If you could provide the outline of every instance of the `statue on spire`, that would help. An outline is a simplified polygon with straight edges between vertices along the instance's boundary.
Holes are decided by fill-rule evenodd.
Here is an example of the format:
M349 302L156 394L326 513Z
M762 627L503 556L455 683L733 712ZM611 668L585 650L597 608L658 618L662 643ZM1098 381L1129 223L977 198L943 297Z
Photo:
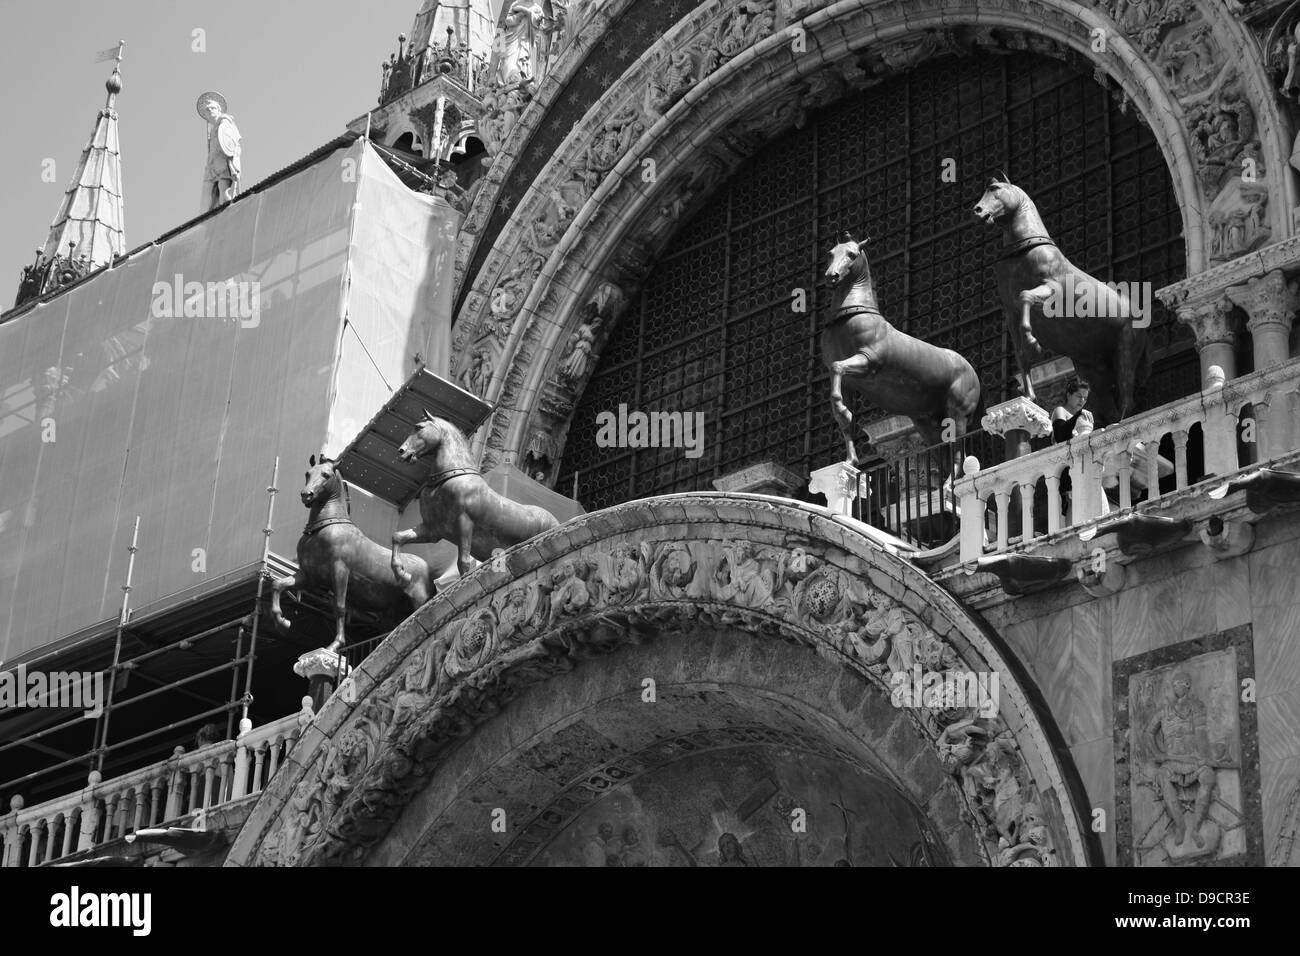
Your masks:
M233 119L226 111L228 103L220 93L210 91L201 94L196 103L197 112L208 124L208 155L204 174L202 208L206 211L235 198L240 177L240 164L241 150L240 135Z

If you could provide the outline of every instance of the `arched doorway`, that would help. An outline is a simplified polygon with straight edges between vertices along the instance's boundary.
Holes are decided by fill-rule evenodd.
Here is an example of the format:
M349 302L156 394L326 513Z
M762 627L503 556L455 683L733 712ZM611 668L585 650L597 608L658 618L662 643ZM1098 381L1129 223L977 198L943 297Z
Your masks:
M1086 799L1065 745L1036 690L997 636L918 570L855 529L829 520L817 509L758 497L713 495L645 499L577 519L505 552L505 572L485 564L438 596L392 633L324 708L252 811L230 853L231 866L414 863L539 864L583 861L619 835L611 854L623 862L711 865L745 859L795 863L780 819L803 820L798 862L825 865L891 861L903 865L1078 865L1100 857L1085 821ZM898 676L914 669L997 678L992 705L953 705L897 697ZM868 817L880 828L873 843L852 821ZM668 791L690 785L692 799L671 801Z

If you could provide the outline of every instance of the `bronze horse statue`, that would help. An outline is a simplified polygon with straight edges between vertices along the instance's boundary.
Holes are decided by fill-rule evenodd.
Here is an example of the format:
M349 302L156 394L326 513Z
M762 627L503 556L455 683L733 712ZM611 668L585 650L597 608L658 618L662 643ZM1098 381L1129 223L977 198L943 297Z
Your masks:
M403 555L400 562L406 577L400 582L393 576L398 557L363 534L351 519L347 488L332 459L312 456L300 498L309 511L308 521L297 544L298 572L275 580L272 585L272 614L279 625L286 630L291 626L281 612L280 595L285 589L309 587L322 592L332 591L336 628L330 651L338 651L344 644L344 619L347 608L397 615L396 620L402 620L436 594L435 575L424 559L414 554Z
M953 422L952 438L966 434L968 418L980 401L980 382L971 364L954 350L934 346L895 329L879 311L867 258L860 245L846 230L832 249L825 276L833 286L833 317L821 336L822 356L831 374L831 407L847 446L848 463L857 464L852 432L852 414L842 399L845 386L887 412L908 416L930 446L942 443L945 419Z
M463 434L450 422L425 412L425 416L398 449L398 455L404 461L413 462L422 457L432 457L432 468L419 494L420 524L412 529L395 532L392 538L393 569L400 581L405 573L398 563L402 545L449 540L457 545L457 565L461 576L470 572L478 561L488 560L497 549L504 549L557 526L558 520L542 507L514 502L492 490L476 467Z
M987 224L1000 227L1007 244L995 266L999 295L1010 330L1026 397L1035 398L1028 371L1043 356L1045 348L1071 359L1077 371L1092 384L1092 395L1102 424L1117 422L1134 409L1133 395L1140 366L1146 356L1146 332L1134 325L1130 298L1117 288L1100 281L1072 264L1050 237L1036 207L1022 188L994 177L973 210L975 216ZM1087 309L1074 308L1073 304L1087 301Z

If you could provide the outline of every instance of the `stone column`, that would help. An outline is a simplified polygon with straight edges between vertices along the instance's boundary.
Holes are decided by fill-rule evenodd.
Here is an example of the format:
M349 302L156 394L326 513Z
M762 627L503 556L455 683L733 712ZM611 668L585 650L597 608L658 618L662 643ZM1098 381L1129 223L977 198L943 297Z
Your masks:
M1178 320L1192 328L1194 332L1201 365L1202 381L1207 381L1210 367L1216 365L1221 368L1228 381L1238 376L1234 350L1238 335L1238 321L1232 314L1232 302L1223 296L1206 300L1188 301L1177 306Z
M1002 437L1005 443L1004 460L1008 461L1029 454L1031 450L1031 439L1051 434L1050 417L1046 411L1025 396L1018 396L1008 401L989 407L981 420L981 425L985 431Z
M1234 286L1226 290L1227 297L1245 311L1248 317L1247 327L1252 335L1255 372L1286 361L1290 358L1289 338L1298 300L1296 282L1288 283L1282 270L1274 270L1266 275L1252 279L1243 285Z

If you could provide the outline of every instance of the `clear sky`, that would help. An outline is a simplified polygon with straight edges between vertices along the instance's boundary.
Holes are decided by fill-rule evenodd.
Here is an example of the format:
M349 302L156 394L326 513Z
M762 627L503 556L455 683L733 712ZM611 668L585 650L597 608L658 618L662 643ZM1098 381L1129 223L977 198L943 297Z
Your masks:
M243 139L242 185L252 185L344 131L346 123L376 104L384 61L396 50L398 33L408 33L421 0L218 0L0 0L0 37L4 42L4 91L0 101L0 207L0 312L12 306L22 269L43 242L106 95L104 85L113 63L94 63L97 52L127 40L122 69L124 90L117 100L122 157L127 249L138 247L198 214L207 129L193 107L198 94L214 89L226 97ZM56 183L41 182L42 161L55 159ZM206 53L191 52L194 29L206 30Z

